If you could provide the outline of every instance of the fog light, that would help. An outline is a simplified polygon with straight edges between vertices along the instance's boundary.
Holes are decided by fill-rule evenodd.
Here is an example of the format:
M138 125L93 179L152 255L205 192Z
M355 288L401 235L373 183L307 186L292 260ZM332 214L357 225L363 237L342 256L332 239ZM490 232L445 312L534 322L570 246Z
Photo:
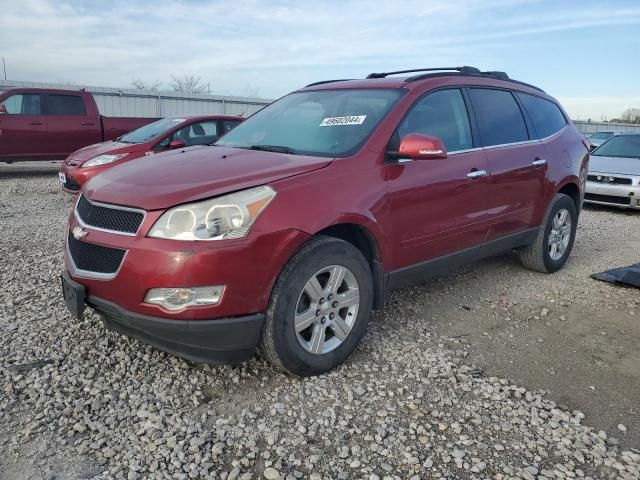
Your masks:
M226 286L210 286L206 287L158 288L153 288L148 291L145 297L145 303L158 305L168 310L175 311L194 306L211 305L216 305L221 299Z

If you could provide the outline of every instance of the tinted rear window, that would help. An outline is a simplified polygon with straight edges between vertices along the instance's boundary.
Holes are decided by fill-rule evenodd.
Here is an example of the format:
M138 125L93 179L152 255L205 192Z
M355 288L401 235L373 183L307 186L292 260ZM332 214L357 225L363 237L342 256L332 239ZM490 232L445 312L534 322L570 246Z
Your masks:
M533 125L537 138L545 138L561 130L567 123L565 118L557 105L550 101L536 96L522 93L517 93Z
M520 108L512 94L508 91L491 89L471 88L469 92L477 119L480 136L483 146L498 145L526 141L529 139L524 119Z
M47 115L76 115L81 116L86 115L84 103L80 96L70 95L48 95L47 102Z

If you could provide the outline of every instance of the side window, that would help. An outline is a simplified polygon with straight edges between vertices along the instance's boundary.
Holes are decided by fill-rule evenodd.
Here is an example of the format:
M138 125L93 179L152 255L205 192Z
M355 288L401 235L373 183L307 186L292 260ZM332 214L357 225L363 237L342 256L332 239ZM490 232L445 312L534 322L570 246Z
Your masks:
M242 123L239 121L225 120L221 122L222 128L222 132L221 130L220 134L224 134L228 132L234 128L240 123Z
M173 139L173 134L172 134L165 137L158 142L153 146L153 151L163 150L167 148L169 144Z
M410 111L398 127L398 140L410 133L418 133L435 136L442 139L448 152L452 152L472 148L473 144L469 120L463 97L461 91L457 89L447 89L428 94L413 105Z
M47 97L47 106L46 113L49 115L57 115L80 116L86 115L85 106L83 100L80 96L70 95L55 95L49 94Z
M41 96L38 94L17 94L9 97L2 102L6 109L8 114L18 114L37 115L41 114Z
M184 139L187 146L208 144L214 141L217 137L217 121L204 121L200 122L194 123L184 128L185 134L182 138Z
M517 94L530 118L536 133L537 138L545 138L561 130L567 123L566 119L557 105L550 101L536 96L522 93Z
M499 145L525 141L529 139L524 119L520 108L512 94L508 91L491 89L471 88L469 92L477 120L480 136L483 146Z

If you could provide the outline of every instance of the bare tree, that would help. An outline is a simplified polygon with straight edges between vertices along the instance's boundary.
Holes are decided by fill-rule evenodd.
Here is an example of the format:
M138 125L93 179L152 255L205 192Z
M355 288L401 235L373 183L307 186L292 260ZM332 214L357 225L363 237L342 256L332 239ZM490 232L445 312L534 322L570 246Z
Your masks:
M626 123L640 124L640 108L629 108L624 111L621 116L621 120Z
M161 85L161 81L154 81L148 83L139 78L137 78L130 81L130 85L135 89L142 90L146 90L157 91Z
M204 83L201 78L193 75L185 75L178 77L172 74L172 81L170 85L172 89L176 92L191 94L207 94L211 91L209 83Z

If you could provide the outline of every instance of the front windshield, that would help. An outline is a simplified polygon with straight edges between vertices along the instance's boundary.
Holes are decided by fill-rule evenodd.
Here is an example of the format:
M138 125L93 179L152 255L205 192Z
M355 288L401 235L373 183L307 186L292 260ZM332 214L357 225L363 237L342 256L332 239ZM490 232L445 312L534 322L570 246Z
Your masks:
M239 148L251 148L263 150L271 150L294 154L334 157L344 157L352 155L359 149L402 94L403 90L371 89L361 90L330 90L299 92L288 95L266 107L245 121L223 137L216 145Z
M591 139L595 139L597 140L602 139L602 140L610 138L612 135L613 137L613 133L609 132L600 132L592 134L589 138Z
M612 138L593 151L591 155L596 156L625 157L640 158L640 135L620 135Z
M119 141L126 143L145 143L159 137L169 130L176 126L177 126L186 121L186 118L163 118L126 134L120 137Z

